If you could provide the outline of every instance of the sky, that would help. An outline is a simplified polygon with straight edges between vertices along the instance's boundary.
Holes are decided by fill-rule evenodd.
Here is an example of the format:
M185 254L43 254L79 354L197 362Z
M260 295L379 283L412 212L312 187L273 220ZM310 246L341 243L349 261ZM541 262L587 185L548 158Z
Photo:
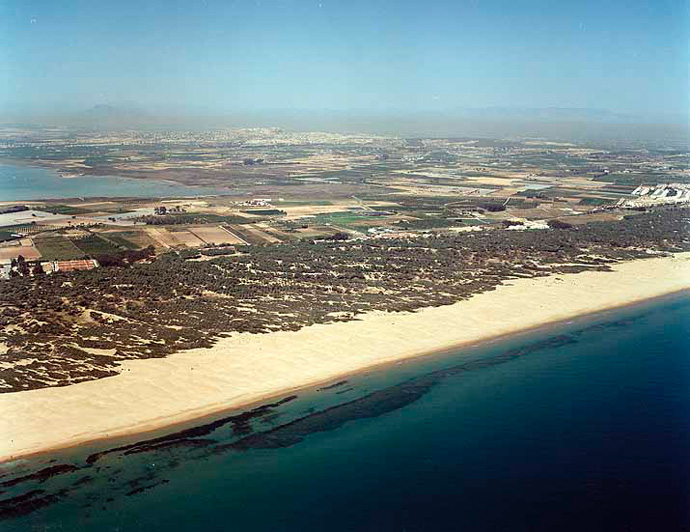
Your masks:
M609 109L615 112L654 115L688 113L689 5L685 0L580 0L576 1L492 0L196 0L192 1L0 0L0 112L71 112L101 104L130 106L157 112L230 113L240 111L280 109L324 109L344 111L417 112L489 107L560 107Z

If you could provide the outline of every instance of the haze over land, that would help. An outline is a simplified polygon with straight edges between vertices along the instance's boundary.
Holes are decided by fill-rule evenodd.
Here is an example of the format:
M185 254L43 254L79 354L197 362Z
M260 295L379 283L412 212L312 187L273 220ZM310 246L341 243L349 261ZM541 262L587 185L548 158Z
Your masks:
M346 110L280 109L200 115L185 113L154 113L143 108L101 104L73 113L33 114L6 114L0 117L6 126L53 127L83 128L110 131L133 129L146 130L164 129L201 131L209 129L247 127L275 127L297 131L321 131L341 133L366 133L396 136L438 138L451 137L514 138L539 137L564 140L589 141L641 141L680 144L687 144L690 137L690 129L683 116L670 114L654 116L616 113L603 109L567 108L506 108L500 107L478 108L458 108L446 111L374 110Z
M687 4L678 0L558 3L545 10L533 1L426 2L380 0L347 2L299 1L171 3L167 2L34 2L4 2L0 8L0 69L6 81L0 85L0 122L114 127L163 126L188 127L283 127L292 129L396 134L410 136L538 136L567 138L686 138L688 122Z

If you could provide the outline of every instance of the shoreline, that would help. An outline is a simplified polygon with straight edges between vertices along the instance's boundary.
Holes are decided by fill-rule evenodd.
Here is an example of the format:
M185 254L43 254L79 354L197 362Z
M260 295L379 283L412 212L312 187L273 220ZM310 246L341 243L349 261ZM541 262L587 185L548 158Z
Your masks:
M343 380L347 380L373 372L383 371L388 368L406 363L415 363L432 356L452 356L453 352L462 349L474 349L492 346L503 341L507 341L522 336L542 332L572 324L577 321L584 321L625 309L632 309L649 305L669 299L690 294L690 287L654 296L644 299L615 305L551 322L547 322L527 328L474 341L470 341L410 356L403 359L377 363L348 372L336 375L327 379L308 383L263 396L251 402L212 411L148 428L134 429L130 432L100 437L72 444L58 446L7 459L0 457L0 465L10 463L15 460L31 458L58 451L68 451L82 446L93 445L109 441L126 440L135 437L139 441L164 435L187 429L213 421L213 419L238 414L294 394L315 390ZM130 444L126 441L123 445Z
M612 272L588 272L507 281L498 288L448 306L430 307L407 313L369 313L354 321L310 326L296 331L255 335L244 333L221 339L210 349L194 349L161 359L125 361L121 375L64 387L0 394L0 431L7 436L0 446L0 463L85 444L159 431L221 413L246 408L266 400L392 364L472 346L495 343L507 337L542 329L600 312L638 304L690 289L690 252L614 264Z

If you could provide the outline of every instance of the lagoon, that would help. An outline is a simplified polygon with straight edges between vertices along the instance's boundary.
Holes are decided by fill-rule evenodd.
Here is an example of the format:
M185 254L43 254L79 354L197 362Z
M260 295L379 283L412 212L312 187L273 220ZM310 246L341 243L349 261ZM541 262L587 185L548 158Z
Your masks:
M0 201L12 201L100 197L157 197L211 195L227 193L225 189L213 187L193 187L158 181L133 179L110 176L88 176L64 178L56 171L44 168L0 163Z

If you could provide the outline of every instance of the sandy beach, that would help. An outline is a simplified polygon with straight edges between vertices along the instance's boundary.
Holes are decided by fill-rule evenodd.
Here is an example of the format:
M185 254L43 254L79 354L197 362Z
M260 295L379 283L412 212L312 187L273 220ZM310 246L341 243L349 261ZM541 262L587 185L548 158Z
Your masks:
M641 260L613 265L615 272L589 272L534 279L519 279L506 282L495 290L449 306L423 309L414 313L370 313L353 322L316 325L296 331L256 335L245 333L222 339L211 349L194 349L162 359L127 361L119 376L64 387L0 394L0 461L11 460L25 455L99 439L156 429L219 411L243 406L297 388L333 380L346 374L424 354L472 343L605 309L628 304L690 288L690 252L667 257Z

